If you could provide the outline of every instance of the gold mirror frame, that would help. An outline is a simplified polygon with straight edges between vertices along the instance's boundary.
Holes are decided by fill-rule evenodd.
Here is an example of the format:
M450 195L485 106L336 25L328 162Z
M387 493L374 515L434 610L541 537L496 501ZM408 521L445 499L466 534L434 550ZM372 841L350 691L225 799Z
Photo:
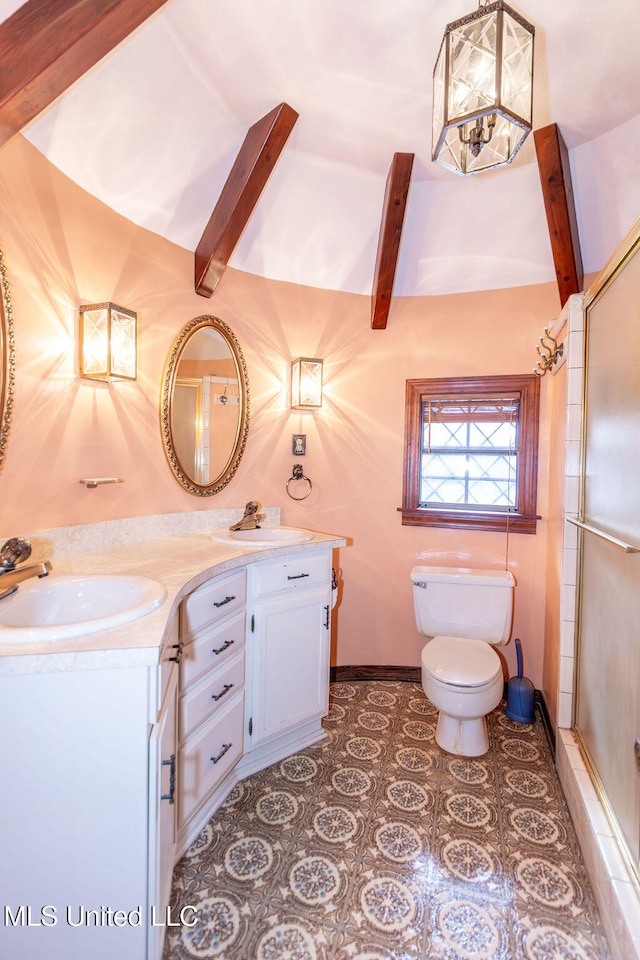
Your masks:
M246 364L240 345L232 331L226 323L218 318L206 315L194 318L183 329L174 343L165 368L162 387L161 414L161 427L166 456L176 479L191 494L202 497L215 495L227 485L237 470L245 448L249 423L249 385ZM172 430L172 412L174 391L178 374L178 369L182 355L191 338L202 329L212 329L220 335L228 347L237 372L239 399L238 421L234 442L223 470L207 484L201 484L185 468L178 456Z
M15 344L13 311L10 286L2 252L0 248L0 284L1 288L0 307L0 469L4 463L13 410L15 377Z

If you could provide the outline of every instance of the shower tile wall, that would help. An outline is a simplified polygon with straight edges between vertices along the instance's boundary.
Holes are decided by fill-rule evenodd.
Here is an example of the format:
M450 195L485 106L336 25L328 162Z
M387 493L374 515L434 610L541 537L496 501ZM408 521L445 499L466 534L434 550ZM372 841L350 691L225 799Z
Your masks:
M563 312L568 324L567 389L567 410L565 424L565 455L564 508L565 516L578 517L580 508L579 499L581 464L584 326L583 295L575 295L569 298ZM573 682L575 667L576 598L578 533L577 528L565 522L564 529L561 604L560 650L558 697L558 727L569 729L572 725L573 703Z

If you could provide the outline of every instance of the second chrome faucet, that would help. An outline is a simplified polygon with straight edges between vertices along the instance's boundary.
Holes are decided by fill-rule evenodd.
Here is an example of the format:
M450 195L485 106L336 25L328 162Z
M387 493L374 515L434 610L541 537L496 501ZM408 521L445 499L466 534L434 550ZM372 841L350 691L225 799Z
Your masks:
M244 514L241 520L229 528L232 531L256 529L260 529L260 523L265 520L265 513L259 513L261 505L258 501L248 501L245 506Z

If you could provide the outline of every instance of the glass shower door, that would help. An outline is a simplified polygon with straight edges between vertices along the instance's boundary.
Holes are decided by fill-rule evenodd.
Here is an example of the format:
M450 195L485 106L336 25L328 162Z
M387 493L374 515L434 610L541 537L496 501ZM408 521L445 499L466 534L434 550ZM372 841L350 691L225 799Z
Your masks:
M586 336L584 457L579 590L579 631L576 728L595 773L596 783L604 793L604 802L617 826L637 872L640 861L640 780L633 748L640 733L640 256L631 256L639 246L637 237L635 245L618 264L586 309Z

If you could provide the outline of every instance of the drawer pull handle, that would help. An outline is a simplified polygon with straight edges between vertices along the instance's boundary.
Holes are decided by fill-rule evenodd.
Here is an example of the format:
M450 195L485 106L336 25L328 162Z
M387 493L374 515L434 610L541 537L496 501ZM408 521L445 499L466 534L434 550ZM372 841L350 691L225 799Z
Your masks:
M287 578L289 580L294 580L308 577L311 575L308 573L300 573L302 574L294 575L288 575Z
M331 606L327 605L324 607L325 613L325 620L324 625L325 629L329 630L330 616L330 607Z
M213 648L212 651L215 655L218 655L231 646L236 641L230 640L226 640L220 648Z
M231 596L226 596L224 600L217 602L214 601L213 604L214 607L218 608L236 599L235 595Z
M232 689L234 685L231 683L227 683L218 694L214 694L211 698L216 702L224 696L228 691Z
M177 650L176 656L171 657L167 658L172 662L180 663L182 658L184 643L182 640L177 645L173 645L173 649Z
M168 800L170 804L174 804L175 774L175 754L172 754L169 760L160 761L162 766L169 766L170 770L169 793L167 794L161 795L160 800Z
M216 757L211 757L211 762L215 764L222 758L231 747L233 743L225 743L222 747L219 753Z

